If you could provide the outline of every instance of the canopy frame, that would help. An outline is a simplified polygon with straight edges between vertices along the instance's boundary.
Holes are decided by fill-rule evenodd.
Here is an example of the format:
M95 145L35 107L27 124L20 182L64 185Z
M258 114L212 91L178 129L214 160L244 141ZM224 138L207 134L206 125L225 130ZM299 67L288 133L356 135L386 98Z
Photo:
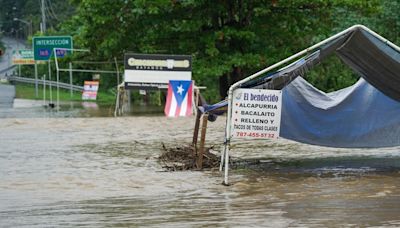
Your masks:
M276 68L288 63L293 60L307 54L337 38L357 29L361 29L364 30L394 49L400 53L400 48L390 41L381 36L370 29L363 25L357 24L342 31L320 42L297 53L285 59L251 75L250 76L231 85L228 92L228 103L226 124L225 133L224 149L221 155L221 160L220 171L223 172L223 163L224 165L224 178L223 185L229 185L228 179L229 171L229 155L231 140L231 128L230 124L232 116L232 103L233 91L238 88L245 83L258 77Z

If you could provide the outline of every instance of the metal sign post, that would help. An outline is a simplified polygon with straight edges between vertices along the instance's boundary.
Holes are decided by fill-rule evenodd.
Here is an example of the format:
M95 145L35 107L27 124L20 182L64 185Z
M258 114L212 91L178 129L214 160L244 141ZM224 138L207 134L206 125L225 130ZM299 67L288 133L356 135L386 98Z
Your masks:
M46 76L44 73L43 78L43 106L46 106Z
M59 71L56 71L57 83L57 112L60 108L59 101Z
M38 98L38 72L36 60L34 65L35 81L35 97Z
M53 106L52 93L51 77L51 62L49 58L48 63L48 67L49 83L49 97L50 101L49 105L50 107Z
M70 72L69 70L70 85L71 86L70 91L70 97L72 100L73 95L72 84L73 79L72 66L72 62L69 62L69 68Z

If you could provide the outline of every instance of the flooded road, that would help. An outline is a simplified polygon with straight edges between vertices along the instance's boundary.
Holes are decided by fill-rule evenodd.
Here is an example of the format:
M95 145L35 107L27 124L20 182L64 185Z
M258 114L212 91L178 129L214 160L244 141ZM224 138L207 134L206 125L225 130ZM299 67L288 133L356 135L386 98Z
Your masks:
M284 140L272 141L242 141L234 143L232 156L244 159L258 158L261 162L255 165L239 165L230 172L231 187L222 186L222 174L216 171L165 172L157 161L157 157L163 152L161 142L171 147L191 142L194 119L169 119L161 116L106 118L23 118L19 117L0 118L0 227L68 227L77 226L100 227L127 227L142 226L165 227L200 227L204 226L243 227L253 226L262 227L303 227L374 226L400 227L400 148L356 150L325 148L300 144ZM223 141L224 117L210 124L206 141L218 151Z

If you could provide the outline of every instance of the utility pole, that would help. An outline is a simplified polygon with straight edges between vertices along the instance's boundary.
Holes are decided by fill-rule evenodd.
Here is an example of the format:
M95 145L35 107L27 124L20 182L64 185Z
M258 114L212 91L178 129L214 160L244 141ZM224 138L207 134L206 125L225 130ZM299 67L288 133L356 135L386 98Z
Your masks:
M41 0L41 5L42 21L42 33L44 34L46 31L46 23L45 8L45 0Z

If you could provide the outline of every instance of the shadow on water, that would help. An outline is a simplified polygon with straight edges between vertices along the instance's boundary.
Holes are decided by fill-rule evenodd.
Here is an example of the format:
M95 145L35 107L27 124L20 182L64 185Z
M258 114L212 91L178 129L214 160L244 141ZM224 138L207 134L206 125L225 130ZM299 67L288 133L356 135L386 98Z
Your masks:
M388 174L400 172L400 157L394 157L390 156L386 157L362 156L346 156L338 157L333 157L316 158L294 159L266 158L257 158L245 160L237 160L232 163L232 168L237 170L238 172L245 171L255 172L266 175L276 174L277 175L311 176L330 178L328 177L357 176L376 173L383 174Z

